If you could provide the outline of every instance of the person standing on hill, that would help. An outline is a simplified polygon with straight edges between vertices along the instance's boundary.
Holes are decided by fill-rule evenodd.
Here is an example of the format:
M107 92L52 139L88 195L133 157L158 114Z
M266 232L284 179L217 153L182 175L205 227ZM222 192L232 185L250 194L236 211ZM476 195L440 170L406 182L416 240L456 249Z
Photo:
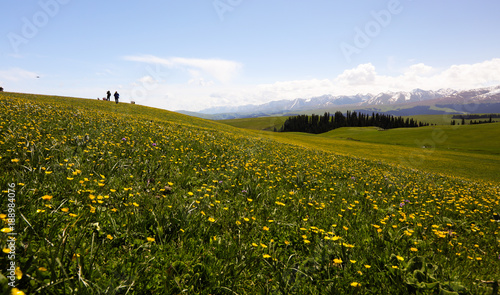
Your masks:
M107 94L107 101L110 101L111 93L108 89Z
M119 96L119 95L117 91L115 91L114 96L116 104L118 104Z

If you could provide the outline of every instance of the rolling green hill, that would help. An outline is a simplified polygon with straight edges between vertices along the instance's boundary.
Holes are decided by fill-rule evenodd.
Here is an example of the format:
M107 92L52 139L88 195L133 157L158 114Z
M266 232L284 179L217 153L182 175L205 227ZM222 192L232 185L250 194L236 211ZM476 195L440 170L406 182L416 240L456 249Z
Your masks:
M470 125L458 126L432 126L416 128L402 128L380 131L375 128L342 128L325 133L324 137L335 138L350 139L365 142L404 146L411 147L417 147L475 153L496 155L500 155L500 123L493 123L491 124Z
M287 133L263 132L258 130L269 130L269 126L281 125L284 117L276 118L242 119L219 121L234 126L250 129L256 134L283 142L325 150L331 152L395 164L437 173L442 173L472 179L482 179L490 181L500 182L500 154L500 123L457 126L443 125L414 128L403 128L381 131L375 127L359 128L339 128L326 133L317 135L300 133ZM436 116L442 118L441 114Z
M237 128L228 125L137 105L71 98L7 93L0 93L0 185L2 189L0 243L0 294L11 294L19 290L28 294L424 294L491 294L499 276L500 188L498 180L498 156L491 144L482 143L480 152L468 149L467 143L460 146L459 134L472 135L482 129L442 129L451 142L442 141L433 149L412 146L412 140L434 138L431 128L412 133L408 130L378 131L371 129L341 129L322 135L267 132ZM447 150L450 143L457 143L459 151Z

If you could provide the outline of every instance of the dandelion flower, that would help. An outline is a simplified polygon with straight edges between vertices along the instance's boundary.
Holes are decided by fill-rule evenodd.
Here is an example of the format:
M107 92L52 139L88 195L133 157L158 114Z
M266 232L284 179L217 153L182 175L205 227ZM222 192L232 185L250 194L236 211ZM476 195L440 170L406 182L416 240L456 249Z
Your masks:
M361 284L357 282L352 282L350 285L353 287L357 287L361 286Z
M3 248L2 251L7 254L11 252L12 251L8 248Z
M418 251L418 249L413 247L409 249L411 250L409 251L416 252Z
M343 260L342 262L342 259L339 259L337 258L332 261L336 264L342 264Z
M14 288L11 290L11 294L14 295L24 295L26 294L22 291L16 288Z
M265 259L270 258L271 258L271 256L267 254L263 254L263 258L267 258Z
M215 219L211 217L210 218L209 216L208 221L213 223L214 221L215 223Z
M11 228L2 228L0 231L4 233L9 233L13 231Z
M399 256L396 256L399 261L404 261L404 258L398 255Z
M364 265L364 267L368 269L372 267L369 265Z
M21 267L16 267L15 271L15 275L18 280L20 280L22 278L23 274L20 268Z
M48 271L47 270L47 268L43 267L39 267L38 270L42 272Z
M108 234L107 237L108 239L112 240L113 238L114 237Z
M148 237L147 236L147 241L149 242L153 242L156 240L154 238Z
M269 231L269 227L265 226L263 228L264 231Z
M41 197L41 199L46 200L50 200L54 197L49 195L43 195L45 196Z

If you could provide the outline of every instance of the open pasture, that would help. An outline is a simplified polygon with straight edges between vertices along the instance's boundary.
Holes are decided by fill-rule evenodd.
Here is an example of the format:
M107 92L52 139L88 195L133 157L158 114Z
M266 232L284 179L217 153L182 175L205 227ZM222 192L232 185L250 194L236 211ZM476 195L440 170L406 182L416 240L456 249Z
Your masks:
M0 216L4 223L1 236L0 277L2 291L7 293L8 234L15 231L16 286L28 294L319 294L491 294L495 281L500 280L500 224L497 220L500 209L500 187L496 181L439 175L399 165L350 156L347 148L339 152L304 141L295 134L281 134L252 132L217 123L141 106L85 100L3 93L0 97L0 185L2 189ZM8 227L8 188L15 190L15 228Z

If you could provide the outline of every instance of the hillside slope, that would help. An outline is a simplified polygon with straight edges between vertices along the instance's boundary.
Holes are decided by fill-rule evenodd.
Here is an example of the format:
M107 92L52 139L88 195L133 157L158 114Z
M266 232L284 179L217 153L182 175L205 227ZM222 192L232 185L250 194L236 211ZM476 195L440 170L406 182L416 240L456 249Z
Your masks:
M339 128L323 134L285 133L262 131L262 129L272 130L272 126L278 126L284 121L285 117L267 117L269 118L239 119L220 121L226 124L251 130L255 135L283 142L350 156L388 163L435 173L442 173L450 176L500 182L500 123L458 126L444 125L414 128L402 128L380 131L375 127L359 128ZM429 120L430 116L424 116L423 120ZM437 116L437 122L443 117Z
M434 174L339 154L324 146L316 146L298 135L268 138L259 133L150 108L98 101L4 93L0 95L0 184L3 194L0 216L4 224L0 234L0 292L10 293L9 281L27 294L320 294L330 293L355 294L401 294L457 292L474 294L491 293L491 285L477 282L499 280L498 247L500 189L498 184ZM12 265L14 276L5 271ZM8 243L13 234L17 240Z

